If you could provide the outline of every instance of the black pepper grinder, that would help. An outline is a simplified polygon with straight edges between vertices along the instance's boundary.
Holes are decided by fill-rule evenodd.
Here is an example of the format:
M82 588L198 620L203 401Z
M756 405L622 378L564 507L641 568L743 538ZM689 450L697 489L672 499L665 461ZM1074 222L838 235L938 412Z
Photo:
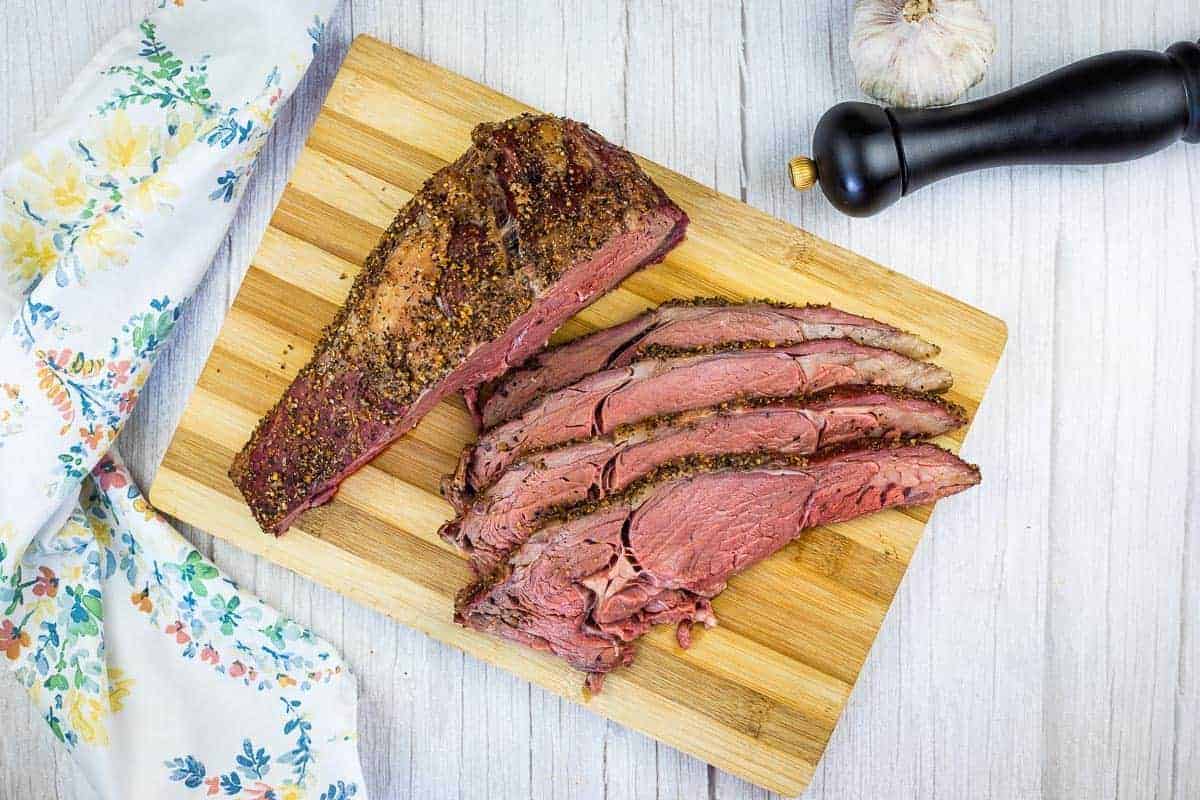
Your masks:
M789 163L792 181L798 190L808 190L819 182L826 197L840 210L858 218L876 214L906 196L943 178L979 169L1024 164L1101 164L1130 160L1151 154L1179 141L1200 143L1200 44L1182 41L1162 53L1151 51L1121 51L1089 58L1003 93L962 105L933 109L882 108L865 102L840 103L822 117L813 136L813 158L797 157Z

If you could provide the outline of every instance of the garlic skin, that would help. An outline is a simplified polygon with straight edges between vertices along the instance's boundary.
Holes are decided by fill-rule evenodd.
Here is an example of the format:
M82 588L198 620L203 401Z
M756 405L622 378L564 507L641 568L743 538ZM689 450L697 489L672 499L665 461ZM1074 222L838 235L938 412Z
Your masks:
M996 29L976 0L855 0L850 51L860 87L870 96L891 106L913 108L949 105L982 80L996 48Z

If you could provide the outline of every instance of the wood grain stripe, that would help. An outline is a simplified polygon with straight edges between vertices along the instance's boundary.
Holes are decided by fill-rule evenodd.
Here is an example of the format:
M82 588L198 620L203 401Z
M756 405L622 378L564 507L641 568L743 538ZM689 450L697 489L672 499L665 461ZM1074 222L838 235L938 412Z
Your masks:
M335 160L353 167L410 193L415 192L432 173L445 166L449 162L433 156L403 141L387 135L331 108L327 108L314 124L307 146Z
M341 259L362 264L382 235L384 229L359 219L350 213L294 188L290 188L284 192L270 225L314 245Z
M342 210L380 229L386 228L394 218L396 211L411 199L413 192L402 189L354 166L334 159L315 149L307 148L299 157L291 185L300 191L316 197L327 185L342 185L345 203Z
M341 259L317 247L274 227L268 227L251 269L258 269L313 294L335 306L340 306L348 293L354 279L361 269L361 263Z

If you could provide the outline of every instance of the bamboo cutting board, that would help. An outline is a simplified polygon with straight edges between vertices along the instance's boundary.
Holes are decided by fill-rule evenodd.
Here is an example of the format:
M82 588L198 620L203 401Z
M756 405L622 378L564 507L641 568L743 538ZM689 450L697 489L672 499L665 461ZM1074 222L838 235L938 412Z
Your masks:
M435 534L451 513L436 487L474 433L461 401L444 402L411 433L346 481L332 503L308 513L280 540L261 533L226 474L233 456L308 358L321 330L334 316L364 258L395 214L431 173L462 154L474 124L531 110L516 101L372 39L358 38L341 69L172 441L150 493L157 508L301 573L443 641L581 703L582 676L551 657L459 628L451 620L454 593L471 577L464 561ZM602 694L586 701L589 708L777 792L798 795L809 783L926 524L928 509L895 511L812 532L733 581L714 604L721 626L697 633L692 649L681 651L667 627L646 636L634 666L612 673ZM949 397L974 413L1000 357L1007 335L1003 322L649 162L645 168L692 217L687 239L664 263L633 276L566 326L559 339L617 323L670 298L703 295L827 303L896 324L944 347L938 362L955 373L956 385ZM940 442L957 451L962 432Z

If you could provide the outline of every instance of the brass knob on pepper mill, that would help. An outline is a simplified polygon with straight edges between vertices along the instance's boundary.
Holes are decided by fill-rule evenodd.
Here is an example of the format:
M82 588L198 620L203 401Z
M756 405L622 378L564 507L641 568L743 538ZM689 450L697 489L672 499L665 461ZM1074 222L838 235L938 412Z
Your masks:
M818 177L816 161L804 156L797 156L789 161L789 172L792 184L798 191L808 191L817 185Z

